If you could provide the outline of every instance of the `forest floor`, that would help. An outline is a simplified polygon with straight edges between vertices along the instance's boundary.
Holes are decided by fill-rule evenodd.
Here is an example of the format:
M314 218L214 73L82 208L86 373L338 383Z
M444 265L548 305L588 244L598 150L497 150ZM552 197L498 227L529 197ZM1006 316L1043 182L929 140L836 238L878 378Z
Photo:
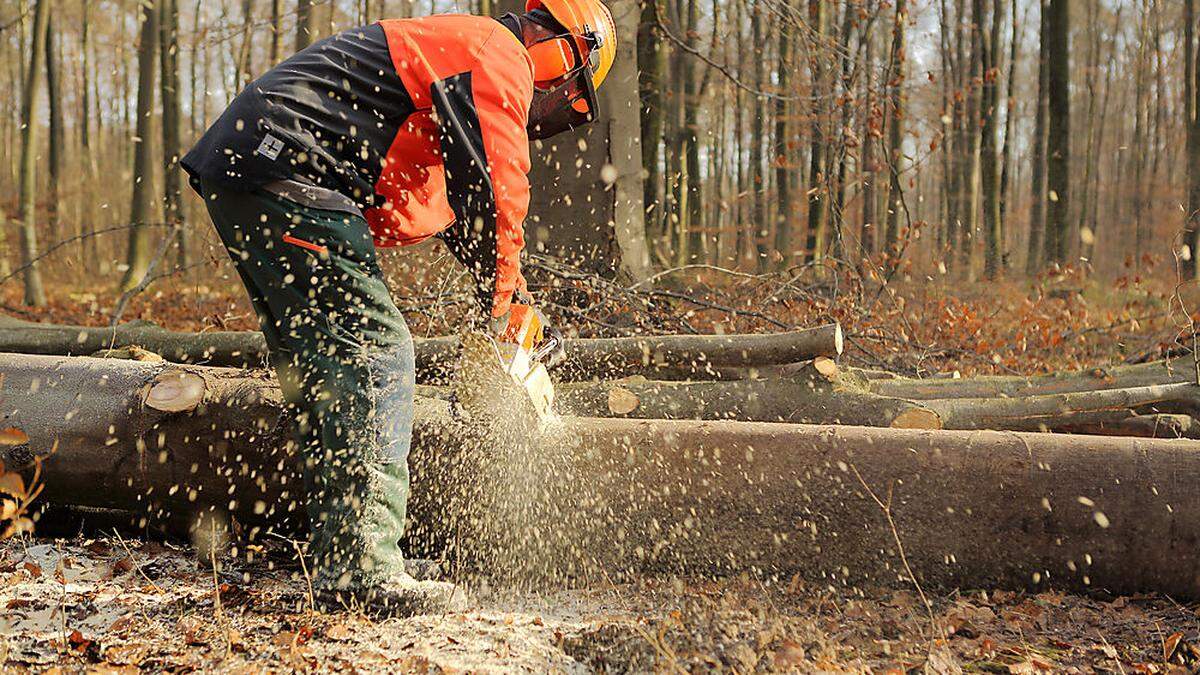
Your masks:
M598 588L513 591L475 588L470 608L462 613L375 622L359 615L311 613L304 577L287 562L225 563L219 575L182 548L156 542L79 538L67 540L16 539L0 545L0 664L6 672L292 672L296 671L413 672L678 672L682 671L969 672L1192 672L1200 662L1200 616L1165 597L1090 597L993 591L929 597L928 609L919 592L837 588L743 578L709 581L657 579Z
M1123 597L1017 593L992 589L948 595L811 585L796 580L724 579L653 579L594 587L514 590L474 588L472 607L462 614L374 622L360 616L313 613L300 567L282 550L253 563L227 561L218 575L185 548L159 541L36 537L0 543L0 668L36 671L269 671L322 670L449 672L472 671L731 671L962 672L1193 672L1200 664L1200 610L1161 596ZM1189 349L1200 302L1195 290L1129 275L1100 283L1069 272L1031 282L954 285L941 279L908 279L876 292L844 280L784 274L753 276L703 269L686 279L662 280L666 296L562 275L561 303L547 308L558 323L586 336L643 332L761 332L837 320L846 328L848 362L915 375L958 370L964 374L1045 372L1182 355ZM217 274L200 279L163 281L130 303L123 320L144 319L178 330L250 330L257 326L241 290ZM15 284L0 285L0 308L21 318L92 325L107 325L116 295L104 289L55 288L49 308L21 309ZM417 335L447 333L471 303L464 293L396 296ZM436 284L408 280L395 288L435 288Z

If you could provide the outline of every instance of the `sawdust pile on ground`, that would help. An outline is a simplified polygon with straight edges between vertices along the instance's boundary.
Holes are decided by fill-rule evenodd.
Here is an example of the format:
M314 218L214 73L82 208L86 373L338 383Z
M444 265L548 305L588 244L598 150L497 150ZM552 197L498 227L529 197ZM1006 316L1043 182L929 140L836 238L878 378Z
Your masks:
M41 671L52 666L97 672L136 672L140 670L270 671L355 669L361 672L562 671L797 671L900 672L926 666L934 671L1050 672L1057 671L1189 672L1196 664L1200 626L1195 610L1160 597L1094 599L1048 594L992 593L933 598L932 618L914 593L831 591L794 582L770 584L747 579L712 582L656 580L598 590L559 590L531 593L479 589L468 613L375 623L357 616L315 614L307 610L306 582L276 553L251 564L228 564L216 578L186 551L166 545L112 540L57 541L34 539L0 544L0 667L6 671Z

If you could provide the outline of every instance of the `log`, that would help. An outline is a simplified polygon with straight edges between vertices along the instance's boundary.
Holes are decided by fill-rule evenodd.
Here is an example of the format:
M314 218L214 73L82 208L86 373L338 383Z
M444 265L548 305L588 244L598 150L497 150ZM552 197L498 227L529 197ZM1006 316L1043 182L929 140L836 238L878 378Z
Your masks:
M1108 389L1006 398L963 398L922 400L921 404L938 414L947 429L1054 430L1083 423L1078 417L1094 413L1116 415L1116 420L1132 416L1134 411L1158 413L1184 413L1194 416L1200 414L1200 386L1190 382L1119 389Z
M907 378L874 379L871 389L877 394L913 400L959 398L996 398L1060 394L1107 389L1127 389L1148 386L1198 382L1192 362L1177 359L1144 364L1091 369L1084 371L1031 376L980 376L960 379L946 378L913 379Z
M566 418L541 430L511 429L503 443L456 418L439 402L421 399L415 433L412 550L438 545L487 570L502 564L522 564L537 573L577 576L603 572L617 579L640 573L798 575L826 584L909 586L895 539L902 541L907 563L925 588L1105 589L1115 593L1160 592L1188 600L1200 598L1200 445L1194 441L989 432L931 431L717 421L678 421ZM147 521L177 522L206 509L228 512L243 538L294 526L300 489L281 433L287 426L273 381L241 371L130 361L0 354L4 382L0 416L29 435L29 445L4 449L4 463L15 466L58 446L44 461L45 499L54 503L140 512ZM171 383L172 392L153 393L179 371L200 377L206 388L199 406L173 413L144 405L148 399L173 400L190 390ZM867 488L889 506L894 530Z
M725 369L789 363L840 355L844 346L840 325L831 324L819 327L776 334L728 335L687 335L615 338L579 338L566 340L566 360L555 369L559 379L583 379L648 374L675 380ZM132 322L112 328L41 324L0 315L0 352L52 355L90 355L113 348L139 347L172 362L237 367L259 367L266 363L266 345L261 333L250 331L215 331L192 333L170 331L148 322ZM457 359L458 350L456 337L417 338L415 342L419 381L445 383Z
M821 358L790 369L786 378L694 382L655 381L633 378L616 381L565 383L556 386L557 409L564 414L588 417L615 417L651 419L731 420L933 429L943 428L937 413L921 404L872 394L860 379L843 374L830 359Z

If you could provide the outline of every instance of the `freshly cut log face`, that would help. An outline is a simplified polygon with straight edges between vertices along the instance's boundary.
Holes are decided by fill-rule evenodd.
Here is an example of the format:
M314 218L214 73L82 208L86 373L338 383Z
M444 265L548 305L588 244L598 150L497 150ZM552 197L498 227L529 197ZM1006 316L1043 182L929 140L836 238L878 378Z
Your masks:
M899 536L914 574L925 586L1102 589L1120 593L1158 591L1183 599L1200 599L1200 496L1200 442L989 432L954 432L737 422L562 418L558 425L518 442L497 442L450 415L444 403L420 400L413 455L414 495L409 550L446 549L467 565L546 576L653 573L720 574L730 573L797 574L823 583L909 586L896 551ZM209 509L229 513L245 537L261 536L262 528L294 528L302 497L285 437L288 423L274 382L239 371L188 367L205 382L204 403L189 412L165 412L142 405L142 392L168 365L99 359L0 355L2 426L18 428L30 438L27 444L0 447L6 465L19 466L58 443L58 451L44 461L45 499L56 504L136 511L148 520L183 525ZM870 493L891 504L894 532Z

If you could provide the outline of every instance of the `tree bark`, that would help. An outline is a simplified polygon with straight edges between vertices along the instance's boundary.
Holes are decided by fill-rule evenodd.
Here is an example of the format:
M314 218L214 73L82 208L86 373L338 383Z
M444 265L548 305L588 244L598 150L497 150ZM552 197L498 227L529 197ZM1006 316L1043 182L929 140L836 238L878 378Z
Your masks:
M928 588L1102 589L1115 594L1161 592L1185 601L1200 597L1200 582L1194 573L1200 529L1200 502L1193 487L1200 478L1200 446L1197 442L988 432L946 432L734 422L648 421L566 418L544 431L517 428L501 443L458 421L442 405L420 399L411 460L414 486L407 546L411 553L442 552L466 563L559 578L602 573L618 578L639 574L754 574L909 588L915 580ZM305 497L285 441L290 425L273 382L236 371L107 360L0 355L6 391L0 410L9 424L29 434L29 444L2 448L5 465L20 468L41 455L44 503L121 510L138 514L143 526L192 524L210 511L228 515L246 540L296 530Z
M1045 211L1047 195L1046 180L1046 157L1048 138L1047 120L1048 116L1049 48L1049 0L1042 0L1039 35L1038 83L1031 174L1031 209L1029 237L1026 262L1026 274L1031 277L1043 270L1046 254Z
M638 82L640 101L640 125L642 164L646 174L643 184L643 198L645 211L646 237L653 250L660 254L665 250L664 241L666 225L662 195L663 176L660 163L660 149L664 133L665 113L662 91L668 51L656 28L657 11L655 5L660 0L641 0L641 13L637 35Z
M55 8L51 0L45 38L45 69L49 115L49 147L47 229L48 240L52 243L57 242L61 237L60 227L63 199L61 192L61 182L65 179L64 170L67 150L66 145L63 105L62 79L58 32L54 16Z
M827 141L825 137L825 123L826 107L822 102L829 93L827 70L824 63L827 56L823 51L825 35L828 31L828 3L823 0L809 0L808 7L809 24L815 44L810 46L810 61L809 66L815 100L812 111L807 207L807 226L804 250L804 262L815 262L822 258L828 220Z
M901 263L896 257L900 254L899 239L899 218L903 202L903 186L900 176L903 160L903 125L904 119L903 90L906 68L907 51L905 44L905 34L907 27L907 0L896 0L894 10L891 53L889 58L887 114L886 120L888 127L887 155L889 178L889 187L887 207L886 243L893 267Z
M21 262L24 269L24 304L40 307L46 305L46 297L38 263L36 196L37 135L39 112L38 82L41 77L49 22L51 0L37 0L34 12L28 67L25 71L22 104L22 130L20 184Z
M641 137L632 112L639 109L638 50L632 41L618 41L616 58L600 97L601 111L609 126L608 161L609 172L601 170L601 179L607 188L614 191L613 219L616 239L620 252L620 277L627 282L640 282L648 278L652 271L646 236L646 213L643 190ZM614 0L608 4L619 35L632 34L637 30L639 16L636 0Z
M790 167L792 160L789 148L793 140L789 135L787 96L791 93L790 81L791 61L790 33L792 29L788 22L780 21L778 28L777 48L778 52L778 90L780 95L774 102L775 127L774 134L774 158L777 209L774 237L774 247L779 256L778 268L788 269L792 263L794 245L792 224L794 207L792 201ZM818 114L814 114L814 132L818 127L817 121ZM785 10L790 9L789 4L784 4ZM814 83L818 80L814 70Z
M155 79L158 63L158 28L160 8L159 0L146 0L141 3L141 31L138 49L138 78L136 131L134 139L133 189L130 212L131 227L129 234L126 260L127 268L118 288L123 292L134 288L142 279L150 263L151 252L149 227L154 215L152 146L153 112L155 100Z
M1070 75L1070 25L1069 0L1049 0L1047 19L1049 24L1046 36L1050 42L1047 49L1048 71L1048 128L1047 151L1047 186L1049 202L1046 235L1046 257L1049 262L1066 263L1069 227L1068 221L1070 202Z
M1196 63L1197 55L1195 33L1195 0L1184 0L1184 40L1183 49L1184 75L1184 101L1187 184L1186 210L1184 225L1184 243L1188 248L1188 254L1181 258L1181 275L1184 280L1198 279L1197 258L1200 254L1200 116L1197 98L1200 91L1200 71Z
M315 40L317 33L315 12L313 10L312 0L297 0L296 16L297 20L294 51L299 52L311 44Z
M983 200L983 221L985 245L985 257L984 274L987 279L996 279L1000 273L1002 252L1000 202L1000 172L998 148L999 85L1000 71L999 67L1000 29L1002 22L1002 1L992 0L992 12L990 29L985 33L981 24L983 75L981 98L983 104L981 108L982 122L980 127L981 139L981 176ZM982 25L985 13L982 0L977 0L979 15L977 19Z
M179 163L182 155L181 126L180 84L178 51L179 17L178 0L159 0L162 4L160 34L161 97L162 101L162 149L164 172L164 210L166 225L175 233L178 249L177 262L180 270L187 270L190 264L189 238L183 217L182 188L182 177Z
M839 324L828 325L785 333L717 336L687 335L565 340L567 359L556 369L560 377L590 378L647 374L703 377L710 369L785 364L808 360L819 356L834 357L842 353L843 339ZM109 328L37 324L0 316L0 351L36 354L89 355L104 350L138 346L173 362L208 364L226 366L258 366L265 362L267 346L260 332L235 332L177 333L141 321ZM418 377L426 382L443 377L453 366L457 357L457 337L416 339Z

